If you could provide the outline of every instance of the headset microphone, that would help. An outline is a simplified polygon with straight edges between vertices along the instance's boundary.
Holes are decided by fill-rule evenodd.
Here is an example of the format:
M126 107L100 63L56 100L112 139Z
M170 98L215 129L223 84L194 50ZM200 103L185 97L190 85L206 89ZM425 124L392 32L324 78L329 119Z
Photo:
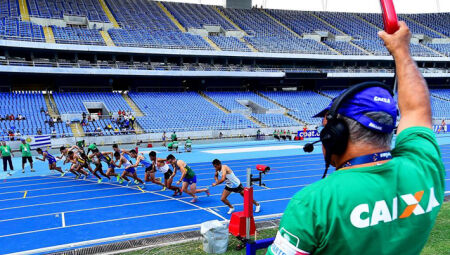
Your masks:
M314 144L315 144L321 141L320 138L319 140L312 143L309 143L305 144L303 148L304 152L309 153L311 153L314 149Z

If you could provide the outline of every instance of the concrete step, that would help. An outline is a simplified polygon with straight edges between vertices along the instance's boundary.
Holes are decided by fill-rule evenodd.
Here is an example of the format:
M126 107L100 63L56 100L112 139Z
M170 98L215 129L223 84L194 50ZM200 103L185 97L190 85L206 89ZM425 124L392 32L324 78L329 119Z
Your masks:
M203 39L209 44L216 50L218 51L222 51L222 49L207 36L203 36Z
M115 46L115 45L112 39L107 31L100 31L100 33L107 46Z
M257 91L255 91L256 94L265 99L273 103L281 108L285 110L285 111L284 115L289 118L303 125L304 125L307 123L290 114L289 113L290 110L277 102L268 97Z
M84 137L85 135L84 131L80 123L79 122L75 122L70 125L72 132L75 138L76 137Z
M44 35L47 43L56 43L54 36L54 35L53 31L51 27L45 26L44 28L43 26Z
M28 8L27 1L25 0L18 0L19 4L20 14L23 22L24 21L30 21L29 11Z
M56 117L60 116L56 104L52 95L47 93L48 94L44 94L44 97L49 114L52 117Z

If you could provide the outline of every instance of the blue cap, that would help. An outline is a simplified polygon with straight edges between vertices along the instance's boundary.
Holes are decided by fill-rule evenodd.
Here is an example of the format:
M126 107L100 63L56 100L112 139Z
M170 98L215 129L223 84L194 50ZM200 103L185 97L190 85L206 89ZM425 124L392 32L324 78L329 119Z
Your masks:
M365 127L376 132L387 133L392 132L395 127L398 114L397 105L395 99L391 96L390 92L383 88L379 87L369 87L357 93L351 98L343 102L338 111L338 113L356 121ZM388 114L392 117L393 121L392 125L387 125L379 123L364 115L369 112L384 112ZM332 100L332 101L327 107L313 117L324 117L331 107L337 97Z
M24 138L19 139L22 141L26 141L26 139Z

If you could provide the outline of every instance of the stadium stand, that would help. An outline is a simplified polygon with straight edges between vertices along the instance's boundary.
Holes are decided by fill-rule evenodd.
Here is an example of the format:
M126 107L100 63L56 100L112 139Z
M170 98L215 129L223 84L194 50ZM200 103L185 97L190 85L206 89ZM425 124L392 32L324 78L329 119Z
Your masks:
M73 136L69 126L68 128L65 123L54 123L54 127L52 127L45 121L48 121L50 117L45 114L47 108L43 94L39 92L10 92L6 93L0 93L0 98L2 105L0 108L0 128L2 138L6 140L9 132L16 133L18 130L21 135L34 135L39 134L38 130L40 130L42 134L51 134L54 129L57 134L57 138L64 134L68 136ZM6 119L7 115L14 115L14 120ZM25 119L21 120L17 120L20 113ZM14 139L20 139L20 137L15 136Z
M235 37L214 36L209 36L209 40L210 39L223 50L226 51L242 51L247 52L252 51L247 46L247 45Z
M164 4L167 8L181 24L184 27L188 29L191 28L202 28L206 25L210 25L219 26L225 30L236 30L236 28L225 19L215 10L213 6L208 5L188 4L182 3L178 3L164 2Z
M265 124L269 127L281 127L296 126L300 126L301 124L286 116L282 114L256 114L254 113L250 115L255 118L259 121Z
M76 43L86 45L106 45L103 39L98 30L91 29L87 29L71 27L63 27L51 26L53 30L54 36L57 43L70 44Z
M430 13L426 14L409 14L404 16L406 16L412 20L416 21L420 24L425 25L430 28L448 37L450 37L450 13Z
M319 118L312 118L317 112L324 108L330 103L331 99L311 91L288 91L284 92L278 91L260 91L263 95L271 99L288 109L289 109L289 114L301 120L310 124L319 125L323 121Z
M328 40L324 41L324 43L333 48L337 50L344 55L368 55L366 52L354 46L348 42L342 41L335 41Z
M14 40L27 41L41 42L45 42L45 39L42 27L31 22L22 21L18 18L14 18L2 17L0 20L0 39Z
M61 114L72 113L89 113L83 102L99 102L104 103L108 111L115 113L119 111L119 110L130 111L132 110L120 93L103 92L97 93L86 93L70 92L66 93L62 92L54 92L53 95L58 109Z
M244 38L257 49L264 52L285 52L298 53L321 54L336 54L324 45L313 40L300 38L296 36L290 31L265 14L261 10L253 9L249 10L221 8L219 9L232 20L249 35Z
M36 17L52 19L63 19L65 15L87 17L91 21L108 23L109 19L103 11L101 6L98 0L63 0L65 1L57 0L27 0L28 8L29 6L30 15Z
M217 130L247 128L255 128L259 126L244 117L243 115L231 113L227 114L207 101L200 95L194 92L175 92L171 93L161 92L130 92L129 95L146 116L137 118L138 122L145 132L180 131L205 130Z
M238 100L248 100L253 102L264 108L269 109L279 109L280 107L268 101L263 98L252 92L238 92L232 91L234 92L205 92L206 95L222 106L228 110L244 110L249 108L239 103Z

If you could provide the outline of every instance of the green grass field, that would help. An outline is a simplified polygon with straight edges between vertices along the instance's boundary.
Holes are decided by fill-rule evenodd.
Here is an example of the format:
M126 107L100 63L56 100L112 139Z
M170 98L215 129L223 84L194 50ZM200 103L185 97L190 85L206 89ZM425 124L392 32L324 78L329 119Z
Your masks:
M450 255L450 202L446 202L443 206L437 219L436 224L422 253L422 255ZM154 248L141 250L127 253L123 253L123 255L165 255L178 254L201 255L207 254L202 249L202 245L201 241L194 241L185 243ZM245 254L245 250L237 251L234 249L239 242L234 237L230 237L230 240L228 250L225 254L230 255L240 255ZM274 229L268 229L258 232L258 240L275 236L277 229L273 228ZM265 254L265 250L261 250L256 254Z

